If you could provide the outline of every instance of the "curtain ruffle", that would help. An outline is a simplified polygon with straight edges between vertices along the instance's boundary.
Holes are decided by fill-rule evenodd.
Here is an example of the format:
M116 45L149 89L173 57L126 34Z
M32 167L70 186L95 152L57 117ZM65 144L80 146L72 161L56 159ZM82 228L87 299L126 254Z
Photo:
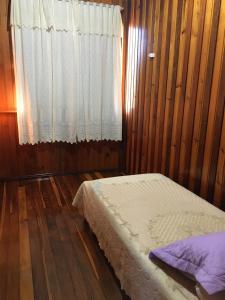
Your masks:
M120 10L120 6L109 5L96 3L73 0L68 1L62 0L12 0L11 9L11 26L18 27L35 28L47 30L66 31L77 31L83 34L93 34L115 36L121 36L122 32L122 23Z

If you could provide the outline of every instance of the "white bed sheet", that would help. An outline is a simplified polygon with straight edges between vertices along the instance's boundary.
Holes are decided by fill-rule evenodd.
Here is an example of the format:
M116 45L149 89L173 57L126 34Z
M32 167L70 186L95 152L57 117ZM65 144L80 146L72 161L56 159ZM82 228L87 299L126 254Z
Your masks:
M73 203L83 215L96 235L99 243L121 283L121 286L133 300L197 300L197 296L186 287L183 280L176 280L148 259L148 255L151 250L187 237L225 230L225 213L161 174L145 174L129 176L117 177L84 182L78 191ZM210 300L218 299L215 297L209 297Z

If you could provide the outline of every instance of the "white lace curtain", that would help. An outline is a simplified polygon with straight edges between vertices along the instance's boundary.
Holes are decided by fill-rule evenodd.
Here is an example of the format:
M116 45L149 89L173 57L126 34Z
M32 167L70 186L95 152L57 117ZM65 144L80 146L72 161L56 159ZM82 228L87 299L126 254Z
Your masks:
M17 99L17 112L20 144L30 143L62 141L72 143L85 140L122 140L122 116L121 83L122 56L121 41L122 25L120 7L72 0L68 1L62 0L13 0L11 8L11 20Z

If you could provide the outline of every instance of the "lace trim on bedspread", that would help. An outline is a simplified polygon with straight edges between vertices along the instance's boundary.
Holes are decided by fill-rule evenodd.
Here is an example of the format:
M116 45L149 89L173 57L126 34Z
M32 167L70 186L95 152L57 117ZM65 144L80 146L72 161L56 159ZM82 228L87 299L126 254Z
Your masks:
M193 236L203 235L212 232L216 232L225 231L225 217L218 217L217 215L189 210L181 210L177 212L173 212L171 211L163 214L159 214L150 219L146 227L146 233L153 243L147 247L140 242L140 234L134 231L129 222L125 221L120 212L120 208L112 203L110 190L107 192L107 186L115 187L124 184L129 185L134 183L127 182L123 183L114 183L110 185L103 185L98 181L94 181L93 186L96 194L106 207L108 207L111 212L115 217L117 221L120 225L125 227L129 235L130 240L134 241L139 252L145 255L149 254L150 250L170 244L178 240L178 235L180 240ZM148 184L150 181L141 180L136 184ZM158 182L158 179L154 180Z
M154 189L161 189L162 177L151 180L140 180L114 183L109 181L104 181L99 180L89 183L96 197L91 194L86 194L88 190L85 185L81 186L76 196L75 203L79 210L85 217L98 238L99 245L104 251L107 258L112 265L121 283L122 288L128 292L133 299L149 300L149 291L153 300L163 300L198 299L168 276L161 274L164 272L155 265L150 262L147 266L147 270L143 265L141 270L134 258L137 253L141 254L145 260L150 250L170 243L178 236L182 239L191 235L197 235L215 231L225 230L225 216L218 214L215 210L215 215L208 213L203 200L196 196L192 200L189 193L188 203L192 208L192 204L198 202L198 208L202 207L202 211L195 211L185 210L171 211L175 207L169 203L173 203L173 198L185 198L183 188L177 190L175 189L171 195L172 188L169 180L163 180L163 188L168 192L168 198L166 202L162 203L162 207L167 209L166 213L155 214L153 218L150 217L145 227L145 235L147 232L147 240L150 239L152 244L147 246L141 242L141 236L122 215L119 206L114 203L118 196L122 199L127 196L127 189L132 196L132 188L138 190L138 195L154 192ZM117 233L110 228L109 221L101 211L102 207L106 207L108 213L112 215L121 228L120 233L124 232L123 241L129 243L130 240L134 246L133 253L133 258L124 245L118 242ZM157 282L153 277L157 274L163 278L163 285L168 294L164 294L162 287ZM96 205L96 200L103 204L102 206ZM151 275L147 272L149 268L152 269Z

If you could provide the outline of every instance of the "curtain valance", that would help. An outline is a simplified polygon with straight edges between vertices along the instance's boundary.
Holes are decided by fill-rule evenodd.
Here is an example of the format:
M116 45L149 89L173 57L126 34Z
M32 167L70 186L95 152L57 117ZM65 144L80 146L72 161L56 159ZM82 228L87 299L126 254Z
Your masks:
M120 6L116 6L96 3L72 0L68 1L60 0L12 0L11 9L11 26L17 27L34 28L49 30L66 31L77 31L83 34L93 34L115 36L121 36L122 30L122 23L120 10Z

